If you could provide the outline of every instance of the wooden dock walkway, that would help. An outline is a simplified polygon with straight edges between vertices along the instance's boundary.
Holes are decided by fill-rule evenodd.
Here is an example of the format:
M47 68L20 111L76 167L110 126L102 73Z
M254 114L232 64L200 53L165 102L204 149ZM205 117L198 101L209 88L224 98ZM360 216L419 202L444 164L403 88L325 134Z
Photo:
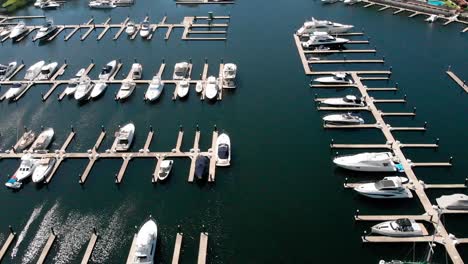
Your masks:
M466 81L462 81L456 74L449 70L445 72L450 76L450 78L454 81L467 93L468 93L468 84L467 86Z
M91 256L98 238L98 234L93 230L90 240L88 244L83 258L81 262L81 264L87 264L91 258Z
M133 238L129 253L127 259L126 264L132 264L134 263L133 260L136 248L136 246L137 234L135 234Z
M0 250L0 262L1 262L6 254L6 253L10 247L16 237L16 233L11 230L10 229L10 234L8 236L1 249Z
M208 243L208 233L204 232L200 234L200 241L199 248L198 259L197 264L206 264L207 251Z
M55 241L56 237L56 236L52 229L51 235L50 233L49 237L37 262L37 264L43 264L45 261Z
M182 246L183 234L183 233L178 232L176 236L176 238L173 255L171 264L177 264L179 263L181 247Z

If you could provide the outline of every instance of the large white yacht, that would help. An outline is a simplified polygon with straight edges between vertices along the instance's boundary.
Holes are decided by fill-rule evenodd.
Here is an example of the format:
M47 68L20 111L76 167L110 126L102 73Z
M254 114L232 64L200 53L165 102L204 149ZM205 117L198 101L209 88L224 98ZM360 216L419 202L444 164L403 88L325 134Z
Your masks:
M153 101L159 98L164 88L164 83L161 82L161 78L158 76L154 76L148 87L147 91L145 93L145 100Z
M42 67L40 72L36 78L34 79L39 81L42 80L49 80L53 75L56 71L58 64L57 62L54 62L47 64Z
M31 176L33 172L37 165L37 160L32 158L33 157L29 154L25 154L21 159L20 167L19 167L15 173L5 184L6 187L10 188L17 189L21 187L21 181Z
M52 128L46 128L40 133L32 145L30 149L32 151L43 151L47 150L48 147L52 141L54 137L54 129Z
M47 20L45 24L42 26L41 27L36 34L36 35L33 40L44 40L48 38L57 30L57 26L55 26L52 20Z
M128 79L123 81L121 87L117 93L115 99L118 100L122 100L126 99L132 94L135 89L136 85L136 83L131 80Z
M154 263L157 241L158 230L155 220L151 218L143 224L140 228L136 236L135 246L133 254L126 263L137 264L152 264Z
M344 113L342 114L333 114L327 115L322 118L324 122L328 124L341 125L350 125L363 124L364 122L363 118L357 115L350 113Z
M306 36L311 34L314 32L325 32L331 34L343 33L347 32L353 28L355 26L337 23L325 20L318 20L312 17L311 21L306 21L303 25L296 33L297 35L302 36Z
M45 64L45 61L42 60L34 64L27 69L24 79L28 81L31 81L35 79L40 73L42 68Z
M14 40L16 40L23 36L28 30L24 21L19 21L17 25L13 27L10 33L9 37Z
M354 82L346 77L348 77L348 74L344 72L337 72L339 73L335 73L330 76L320 77L313 80L316 82L317 82L325 84L351 84Z
M325 45L339 46L345 44L349 42L349 40L345 38L341 38L332 36L325 32L315 32L310 35L309 40L305 41L307 42L302 42L302 46L305 48L308 48L316 46L327 46Z
M403 171L403 168L399 162L398 158L394 154L390 152L367 152L353 155L349 155L336 157L333 161L337 166L350 170L356 171L379 172L388 172Z
M4 96L4 98L8 100L12 100L16 98L19 95L26 89L27 85L26 83L13 83L12 87L10 87L7 91Z
M134 139L135 127L133 123L129 123L120 128L116 134L116 145L115 150L118 151L127 151L130 147Z
M89 77L82 77L79 84L78 85L75 90L74 95L75 100L80 101L87 99L89 94L93 88L94 87L94 83L91 81Z
M37 165L32 175L32 181L36 183L42 182L51 172L54 166L56 161L55 158L43 158L37 161Z
M371 198L384 199L407 198L413 198L412 192L403 184L409 180L403 177L395 176L384 177L383 180L381 180L374 183L365 183L361 184L353 189L360 194Z
M320 102L320 104L325 105L336 106L341 107L339 106L349 107L353 107L353 106L357 107L361 107L366 105L364 100L353 95L346 95L345 97L333 98L328 98Z

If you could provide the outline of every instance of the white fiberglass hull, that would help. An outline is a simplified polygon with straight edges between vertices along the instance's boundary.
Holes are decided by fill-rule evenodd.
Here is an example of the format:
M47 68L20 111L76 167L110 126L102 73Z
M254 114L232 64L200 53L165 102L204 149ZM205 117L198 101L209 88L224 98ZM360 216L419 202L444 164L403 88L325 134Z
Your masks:
M99 82L95 84L91 92L90 97L94 99L98 98L99 96L103 94L107 87L107 84L104 82Z
M315 82L317 82L325 84L352 84L352 81L350 80L342 80L336 79L333 77L322 77L314 79Z
M10 100L14 99L18 96L24 91L27 86L27 84L21 84L21 86L20 87L10 88L7 91L4 96L6 98L4 99Z
M355 171L376 172L393 172L397 171L393 158L392 154L388 152L382 153L364 153L353 155L346 156L336 157L333 161L336 165L342 168ZM372 157L376 155L381 155L385 157L385 158L376 161L372 161Z
M119 142L117 142L116 147L116 151L127 151L130 147L134 139L135 127L133 123L129 123L124 126L119 130L119 134L124 133L128 135L126 138L127 142L126 144L119 144Z
M376 225L371 228L372 233L392 237L411 237L420 236L424 235L422 230L425 228L419 223L413 222L412 226L414 230L412 231L401 231L395 230L390 227L390 224L395 221L388 221Z
M151 83L148 89L145 94L145 99L151 101L157 100L160 96L161 95L164 88L163 84L157 85L151 85Z
M26 73L24 79L30 81L34 80L40 73L41 69L45 64L45 61L40 61L36 63L35 64L28 68Z
M216 142L217 149L216 152L217 157L216 162L216 166L223 167L225 167L230 166L231 156L231 144L229 136L227 134L223 133L224 134L219 135ZM224 144L227 145L228 149L228 154L227 158L221 158L218 151L220 146L220 145Z
M354 106L359 107L364 105L363 103L359 103L351 101L347 101L342 98L328 98L330 99L326 99L320 102L322 105L337 106L346 106L344 107Z
M51 159L50 163L45 165L42 164L37 166L34 171L32 175L32 181L36 183L42 182L51 172L55 164L55 159Z
M331 114L333 115L328 115L324 117L323 116L323 121L324 121L329 124L348 125L364 124L364 120L362 118L358 117L350 119L342 117L344 116L340 114Z
M39 73L35 80L47 80L51 78L55 72L58 65L57 61L52 63L48 64L42 67L41 70L41 71L46 69L49 71L46 73Z

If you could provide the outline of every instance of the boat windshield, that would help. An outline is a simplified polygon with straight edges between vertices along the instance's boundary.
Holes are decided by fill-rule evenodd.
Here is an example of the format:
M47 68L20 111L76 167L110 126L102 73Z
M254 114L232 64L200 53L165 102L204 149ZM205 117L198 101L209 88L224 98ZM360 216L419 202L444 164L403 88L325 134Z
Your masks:
M103 74L107 74L111 72L112 67L108 65L104 67L103 68L101 72Z
M12 87L15 88L19 88L23 85L20 83L14 83Z
M391 189L398 187L393 181L389 180L381 180L376 183L375 186L378 190Z
M218 148L218 154L219 158L224 159L230 158L229 157L229 146L226 144L221 144Z
M46 69L41 70L41 73L44 74L49 74L50 73L50 69L48 68Z
M127 140L129 139L119 139L119 144L126 145L127 145L129 141Z

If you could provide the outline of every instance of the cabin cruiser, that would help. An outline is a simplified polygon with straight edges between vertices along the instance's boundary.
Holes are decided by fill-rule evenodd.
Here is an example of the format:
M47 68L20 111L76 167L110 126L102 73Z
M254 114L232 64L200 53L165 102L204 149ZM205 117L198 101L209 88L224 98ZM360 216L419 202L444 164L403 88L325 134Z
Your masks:
M203 90L203 85L204 87L203 82L204 81L198 81L197 80L195 89L197 93L201 93Z
M151 217L148 221L141 226L137 235L136 236L135 244L134 253L131 257L127 263L134 264L153 264L155 256L157 242L157 238L158 232L156 222Z
M19 140L18 142L19 142L17 146L16 147L15 151L19 152L27 148L35 141L36 137L35 133L31 130L27 131L26 131Z
M235 64L231 63L228 63L224 65L223 72L223 88L235 88L235 80L237 72L237 67Z
M142 77L142 65L139 63L133 63L131 69L131 79L136 80L140 80Z
M95 1L90 1L89 5L87 5L91 8L102 9L108 9L115 8L116 6L114 2L115 1L103 0L93 0Z
M468 196L464 194L455 194L451 195L444 195L436 199L436 201L439 207L443 209L450 210L468 210Z
M25 75L24 79L28 81L31 81L35 79L40 73L42 68L45 64L45 61L39 61L28 68Z
M164 88L164 84L161 82L161 78L158 76L154 76L148 87L147 91L145 93L145 100L153 101L159 98Z
M181 98L183 98L187 96L189 91L189 88L190 84L188 80L184 78L184 79L178 82L176 87L177 91L177 96Z
M28 29L25 24L24 21L20 21L17 25L13 27L10 33L9 37L14 40L16 40L23 36L28 30Z
M25 83L13 83L12 87L10 87L4 96L5 99L10 100L14 99L24 91L27 86L27 84Z
M324 105L336 106L340 106L353 107L353 106L358 107L362 107L366 105L364 100L353 95L346 95L345 97L339 98L329 98L322 101L320 103Z
M112 75L115 71L117 66L117 62L118 61L114 60L106 64L102 69L99 75L99 79L102 80L109 80Z
M172 169L173 164L173 160L163 160L161 163L158 173L158 179L161 180L165 180L169 175Z
M374 233L386 236L397 237L409 237L420 236L424 235L423 230L426 230L422 224L418 223L411 219L405 218L401 218L403 219L398 219L394 221L388 221L374 225L371 229L372 233Z
M30 150L35 152L38 151L43 151L47 150L48 147L52 141L52 140L54 136L54 132L53 128L47 128L39 134L37 138L32 145L30 149Z
M336 73L331 76L324 77L320 77L313 80L316 82L317 82L325 84L352 84L353 82L353 81L347 78L347 73L341 72L337 73Z
M50 0L45 2L44 2L39 5L39 8L44 9L54 9L60 7L60 4L57 2Z
M350 41L349 40L344 38L342 38L334 37L325 32L313 32L310 36L308 41L304 42L301 43L304 48L308 48L316 46L325 45L342 45Z
M133 21L129 21L127 24L125 31L127 34L131 36L131 35L135 34L135 33L137 29L137 28L134 22Z
M57 26L55 26L52 20L47 20L45 24L42 26L41 27L34 38L33 41L40 40L44 40L48 38L58 29Z
M349 155L336 157L333 161L336 165L345 169L356 171L377 172L393 172L397 171L402 172L403 168L398 159L393 153L389 152L367 152L353 155Z
M141 24L140 31L139 33L142 38L147 38L149 35L151 30L149 21L148 20L144 20Z
M103 94L107 87L107 83L103 81L97 81L94 85L94 86L91 91L90 98L94 99L98 98L101 94Z
M7 65L1 65L0 63L0 81L4 81L10 77L11 77L17 68L17 62L15 61L13 62L11 62Z
M53 62L45 65L41 68L39 75L34 79L39 81L42 80L49 80L53 75L56 71L58 64L57 62Z
M176 80L181 80L185 78L188 74L189 68L189 63L185 62L178 62L180 63L176 63L174 67L173 79Z
M82 78L81 78L80 82L76 88L74 95L75 100L80 101L84 100L88 98L88 94L90 93L94 86L94 83L92 83L89 77L84 77Z
M51 172L56 162L56 158L43 158L37 161L37 165L32 175L32 181L36 183L42 182Z
M228 135L224 133L222 133L222 134L218 136L216 143L217 149L216 153L217 157L216 162L216 166L222 166L220 167L230 166L231 154L231 144L230 139Z
M428 23L433 23L437 20L439 16L434 14L430 16L424 21L430 22Z
M133 141L135 131L135 127L133 123L129 123L119 129L116 134L116 146L115 150L118 151L127 151L130 147Z
M195 167L195 175L198 180L202 180L204 178L208 171L209 163L209 158L203 155L199 155L196 160Z
M205 94L207 98L211 100L215 99L218 93L219 88L218 85L218 81L214 76L210 76L209 78L208 76L207 83L205 89Z
M311 21L306 21L303 25L296 33L299 36L307 36L313 33L314 32L323 32L331 34L343 33L347 32L354 27L351 25L347 25L333 22L325 20L318 20L312 17Z
M389 176L391 177L386 177L382 180L378 181L374 183L367 183L361 184L354 188L355 191L362 195L372 198L383 199L406 198L412 198L413 196L411 191L406 187L403 184L409 180L407 178L396 176Z
M82 68L75 74L74 78L72 78L67 86L64 91L64 94L67 96L72 95L76 90L85 72L85 70L86 69Z
M32 158L33 157L29 154L25 154L21 159L20 167L19 167L15 173L5 184L5 186L9 188L16 189L20 188L22 184L21 181L29 177L33 172L36 167L36 160Z
M327 115L323 117L323 121L328 124L343 125L348 125L363 124L364 120L359 116L351 113L346 113L342 114L333 114Z
M118 100L122 100L126 99L132 94L135 89L136 85L136 83L131 80L127 80L129 79L125 80L124 80L121 86L121 87L117 93L115 99Z

